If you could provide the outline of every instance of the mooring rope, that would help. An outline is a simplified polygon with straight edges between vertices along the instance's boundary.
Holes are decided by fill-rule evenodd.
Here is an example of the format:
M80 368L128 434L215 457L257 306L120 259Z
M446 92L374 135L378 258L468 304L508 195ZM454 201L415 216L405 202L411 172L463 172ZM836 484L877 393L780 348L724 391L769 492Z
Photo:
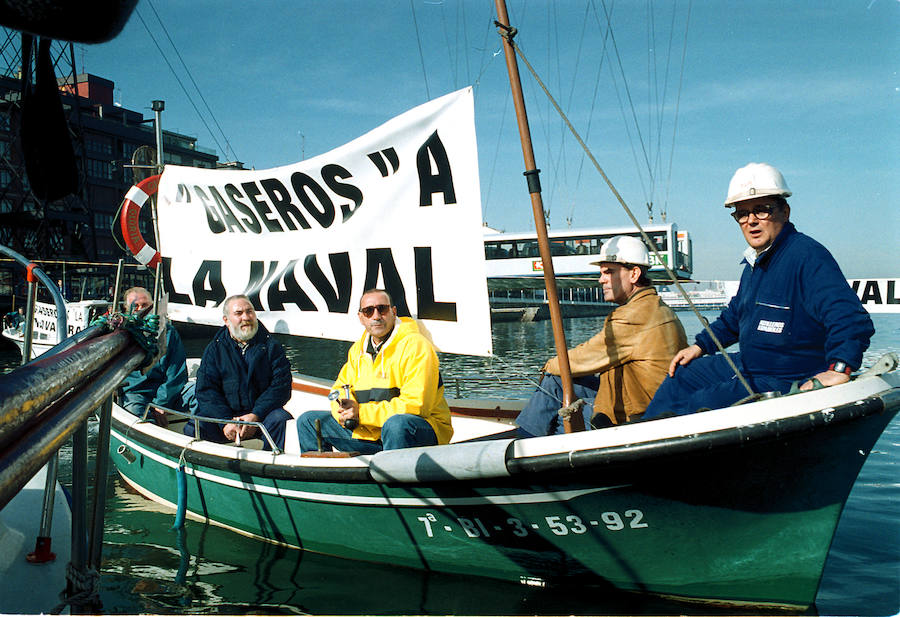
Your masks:
M78 569L70 561L66 568L67 589L59 593L60 603L51 610L51 614L60 614L67 605L76 606L88 606L97 607L101 605L98 592L100 577L99 572L92 568ZM73 591L72 595L67 595L69 587Z

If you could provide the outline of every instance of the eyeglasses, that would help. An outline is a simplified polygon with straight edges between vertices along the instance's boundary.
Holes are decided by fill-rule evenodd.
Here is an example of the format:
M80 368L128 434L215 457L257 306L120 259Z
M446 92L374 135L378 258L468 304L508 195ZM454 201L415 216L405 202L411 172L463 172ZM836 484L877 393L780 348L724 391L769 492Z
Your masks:
M746 210L736 210L729 214L740 224L747 222L751 213L759 220L767 220L778 207L776 204L760 204Z
M372 317L376 309L381 315L387 314L390 310L390 306L386 304L380 304L376 305L373 305L360 308L358 311L368 318Z

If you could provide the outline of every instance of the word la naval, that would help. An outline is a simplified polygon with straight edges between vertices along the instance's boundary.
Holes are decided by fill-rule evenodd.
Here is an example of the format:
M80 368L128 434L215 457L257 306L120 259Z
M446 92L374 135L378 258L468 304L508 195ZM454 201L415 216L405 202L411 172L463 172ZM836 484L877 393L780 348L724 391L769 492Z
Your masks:
M248 296L258 311L282 311L295 309L314 313L319 311L305 289L313 288L324 301L329 313L350 314L353 270L349 252L335 252L326 256L335 281L334 287L323 271L316 254L306 255L302 260L241 262L240 267L248 272L246 285L240 293ZM218 306L230 295L223 283L223 262L219 260L203 260L193 275L189 291L176 288L172 278L173 258L162 257L162 276L164 288L169 295L169 303L200 306ZM416 291L416 314L417 318L457 322L457 306L455 302L437 302L434 297L434 277L431 247L413 247ZM362 290L377 287L380 276L385 288L391 296L400 316L411 316L406 290L390 248L367 248Z
M270 177L245 182L203 186L183 183L177 186L175 203L199 202L205 210L208 229L214 234L231 233L247 233L256 234L331 228L338 219L338 210L341 222L347 222L364 204L363 190L351 181L354 175L344 166L333 163L321 166L318 173L319 179L301 171L291 173L287 186L280 178ZM456 204L450 162L444 145L435 130L416 151L416 166L420 189L419 207L431 206L436 193L442 194L444 205ZM368 155L368 160L385 179L389 174L385 159L391 164L394 172L398 171L400 163L395 149L391 147ZM337 206L331 195L337 196Z

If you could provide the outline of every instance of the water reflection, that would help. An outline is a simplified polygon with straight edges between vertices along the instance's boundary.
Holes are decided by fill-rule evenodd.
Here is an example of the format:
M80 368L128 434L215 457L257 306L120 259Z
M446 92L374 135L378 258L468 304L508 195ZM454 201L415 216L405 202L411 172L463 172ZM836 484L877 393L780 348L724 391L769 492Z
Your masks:
M351 561L265 544L217 527L188 521L182 536L170 529L174 514L130 492L117 480L106 529L101 597L105 612L204 613L211 611L228 614L420 614L427 615L598 614L666 614L690 612L690 606L587 586L574 586L546 588L454 575L436 574L383 565ZM731 614L735 611L704 607L702 614Z

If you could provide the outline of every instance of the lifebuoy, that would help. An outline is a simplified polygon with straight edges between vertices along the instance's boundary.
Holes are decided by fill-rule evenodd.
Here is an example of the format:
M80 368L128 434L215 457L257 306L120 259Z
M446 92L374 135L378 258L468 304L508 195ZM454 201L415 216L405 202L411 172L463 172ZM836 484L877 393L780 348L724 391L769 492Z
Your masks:
M141 208L151 196L157 192L160 174L148 177L130 188L124 199L121 217L121 229L126 245L138 262L150 268L155 268L161 258L159 251L152 247L144 240L139 227L139 217Z

